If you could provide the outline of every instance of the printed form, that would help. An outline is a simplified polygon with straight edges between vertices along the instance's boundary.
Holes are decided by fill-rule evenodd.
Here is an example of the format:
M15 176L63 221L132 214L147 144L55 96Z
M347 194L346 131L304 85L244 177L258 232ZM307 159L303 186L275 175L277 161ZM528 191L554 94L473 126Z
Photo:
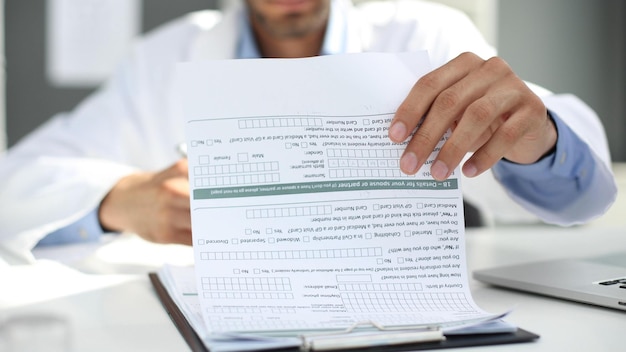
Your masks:
M293 60L236 60L180 64L177 72L182 112L186 120L191 193L192 228L198 296L207 328L211 333L237 331L244 332L344 329L356 322L372 321L385 326L428 324L452 324L491 316L475 304L469 291L465 253L462 197L458 169L445 182L434 181L427 170L446 135L417 175L404 175L399 168L399 159L407 143L392 144L386 132L397 107L420 76L430 70L426 52L407 54L354 54Z

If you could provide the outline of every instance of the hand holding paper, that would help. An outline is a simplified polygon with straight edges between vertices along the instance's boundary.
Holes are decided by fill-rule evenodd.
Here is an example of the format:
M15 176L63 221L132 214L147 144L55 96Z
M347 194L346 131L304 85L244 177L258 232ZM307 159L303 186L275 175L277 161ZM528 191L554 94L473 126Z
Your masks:
M454 171L446 181L433 181L428 168L448 136L443 134L421 169L412 176L401 173L399 161L407 142L394 143L388 139L388 126L402 100L419 77L430 70L427 55L423 52L410 54L362 54L291 60L233 60L179 64L177 75L181 112L186 121L193 238L198 295L207 335L215 342L233 334L294 336L322 331L341 331L359 321L370 321L389 329L433 324L442 328L493 318L474 303L469 290L465 258L462 198L458 172Z
M454 132L442 147L430 170L436 180L446 180L468 152L475 152L463 166L465 176L474 177L485 171L503 158L522 164L535 162L552 149L557 139L556 128L540 98L532 92L501 58L493 58L486 61L471 53L464 53L452 61L421 78L398 109L390 128L389 137L396 142L404 141L424 117L423 123L412 138L401 161L401 167L404 172L413 174L429 159L430 151L437 145L439 138L452 127Z

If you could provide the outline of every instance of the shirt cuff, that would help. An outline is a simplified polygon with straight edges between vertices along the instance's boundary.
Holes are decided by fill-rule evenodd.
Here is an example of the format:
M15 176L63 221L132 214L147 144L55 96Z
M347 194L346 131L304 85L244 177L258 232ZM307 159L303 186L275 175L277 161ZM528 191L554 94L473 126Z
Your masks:
M554 178L554 176L571 180L578 180L579 190L584 190L589 186L593 172L594 164L590 149L557 115L549 111L550 116L554 121L557 131L558 137L554 153L546 156L540 160L532 164L518 164L506 160L502 160L495 165L493 169L494 173L499 180L508 175L512 175L528 181L540 181Z
M99 222L98 215L98 208L95 208L80 219L73 223L65 227L51 233L38 242L36 247L68 244L78 243L97 242L104 232Z
M552 113L551 115L557 129L558 135L555 152L532 164L518 164L503 160L499 162L492 168L494 176L505 187L509 193L522 200L549 211L560 211L579 198L591 187L593 175L595 171L595 161L590 147L584 142L559 118Z

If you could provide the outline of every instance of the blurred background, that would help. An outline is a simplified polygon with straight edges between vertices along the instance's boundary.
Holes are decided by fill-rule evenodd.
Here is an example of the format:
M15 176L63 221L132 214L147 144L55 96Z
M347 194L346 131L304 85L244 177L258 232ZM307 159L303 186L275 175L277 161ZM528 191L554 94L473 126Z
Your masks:
M224 6L230 0L33 0L0 0L0 19L4 22L0 29L0 40L4 69L0 71L0 152L13 144L56 113L70 110L97 87L124 54L134 37L172 19L191 11ZM460 9L469 15L488 40L522 78L559 93L572 93L580 97L598 113L607 131L613 161L626 161L626 19L626 0L436 0Z

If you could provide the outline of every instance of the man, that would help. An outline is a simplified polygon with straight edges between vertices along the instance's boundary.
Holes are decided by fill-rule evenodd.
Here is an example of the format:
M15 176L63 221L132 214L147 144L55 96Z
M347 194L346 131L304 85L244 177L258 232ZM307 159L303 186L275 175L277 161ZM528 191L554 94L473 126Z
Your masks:
M175 146L184 140L182 116L175 115L171 95L174 62L199 60L268 57L290 58L364 51L405 51L428 50L435 70L419 80L398 109L388 132L392 141L406 140L423 116L424 121L411 140L399 163L403 172L414 174L449 127L454 130L430 169L434 179L443 180L468 156L461 169L468 178L480 175L490 168L513 199L546 222L566 225L584 222L602 214L614 200L616 192L604 130L593 112L573 96L552 96L538 88L531 90L492 50L468 19L460 13L438 5L418 2L371 3L356 10L349 2L338 0L247 0L245 6L234 5L225 15L210 11L193 14L165 26L144 38L107 84L68 115L57 116L14 147L0 166L0 205L0 242L6 254L25 257L35 245L97 239L103 231L131 231L146 239L161 243L191 243L187 162L176 154ZM479 204L483 193L469 197Z

